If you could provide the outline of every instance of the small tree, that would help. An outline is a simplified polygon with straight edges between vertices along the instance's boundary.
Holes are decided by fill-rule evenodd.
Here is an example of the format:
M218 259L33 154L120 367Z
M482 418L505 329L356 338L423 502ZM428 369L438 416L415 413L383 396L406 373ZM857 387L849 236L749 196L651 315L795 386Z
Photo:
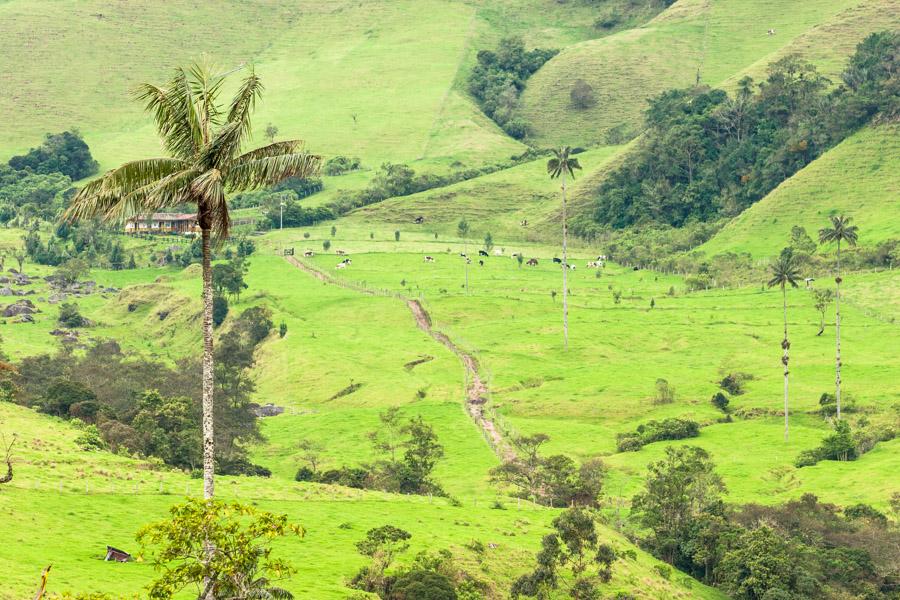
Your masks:
M142 527L137 536L143 551L153 552L153 565L162 575L149 585L149 599L166 600L186 589L193 589L197 598L292 598L291 592L275 587L274 581L287 578L295 571L285 560L272 557L271 540L291 533L303 537L304 529L298 525L288 523L286 516L260 511L247 505L210 500L191 499L170 509L171 519Z
M820 327L817 336L821 336L825 329L825 316L829 305L835 296L830 289L818 289L813 290L814 300L814 307L820 315Z
M663 378L658 378L655 383L656 393L654 402L657 404L668 404L674 402L675 398L675 390L673 386L671 386L667 380Z
M322 246L323 246L323 250L326 252L330 249L331 245L331 244L330 240L326 240L328 239L324 240Z
M330 230L331 237L335 237L336 235L337 230L336 226L333 225Z
M265 130L265 137L269 140L270 144L273 143L279 131L278 127L271 123L269 123Z
M90 267L84 259L74 258L66 261L57 267L56 274L65 284L70 285L76 282L90 271Z
M536 557L536 567L533 572L519 577L511 587L510 594L514 600L522 596L542 599L551 597L551 592L565 586L570 597L579 600L600 598L598 584L609 582L612 576L612 564L617 558L615 550L609 544L601 543L591 514L578 508L574 508L564 512L553 520L554 532L545 536L542 541L541 550ZM571 580L559 577L560 572L567 567L571 572Z
M399 241L400 237L400 231L395 229L394 236L395 241Z
M577 79L574 83L570 91L570 99L573 106L578 109L586 109L596 105L596 99L593 87L582 79Z
M377 594L383 598L387 597L388 587L390 582L385 575L385 571L390 567L397 555L407 550L409 546L410 533L392 525L385 525L368 530L365 538L356 544L357 551L362 555L371 558L371 563L360 570L350 581L350 587Z
M493 249L494 245L493 239L491 233L488 232L484 239L484 247L487 252L489 252Z
M224 321L228 313L229 308L226 298L222 295L216 294L213 299L213 325L216 327L220 326Z
M788 337L788 326L787 313L786 290L788 286L796 288L800 275L796 259L792 251L786 248L776 262L772 265L771 270L772 277L767 283L767 287L773 287L777 286L781 288L783 299L783 318L784 334L782 342L783 354L782 358L784 378L784 413L785 425L784 440L788 442L789 432L789 414L788 391L789 371L788 367L790 343Z
M284 338L286 336L288 329L286 322L282 320L279 326L279 336L280 338Z
M60 305L58 320L59 325L70 328L75 328L82 327L87 325L87 321L80 313L77 303L64 303Z
M518 262L518 267L521 268L523 264L524 260L524 256L521 253L516 256L517 264Z
M318 473L319 467L321 463L321 457L324 447L321 443L308 439L299 440L298 447L300 451L300 459L307 463L313 474Z

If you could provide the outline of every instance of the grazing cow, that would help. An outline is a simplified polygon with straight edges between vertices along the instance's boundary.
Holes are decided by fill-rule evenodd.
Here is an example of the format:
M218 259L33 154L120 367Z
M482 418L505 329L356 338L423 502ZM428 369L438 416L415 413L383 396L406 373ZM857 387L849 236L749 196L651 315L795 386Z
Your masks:
M502 256L503 254L503 249L497 248L495 248L493 252L493 255L496 256Z
M470 258L466 257L466 264L471 264L471 262L472 262Z
M488 252L484 250L479 250L479 256L483 256L485 257L489 256Z
M338 263L335 268L338 269L343 269L347 267L347 263L341 262L342 263Z
M641 269L637 266L635 266L634 268L633 266L633 271L638 271Z
M336 250L336 255L341 256L343 256L347 253L343 250Z
M588 262L586 266L588 268L597 268L599 267L599 263L595 261L590 261L592 262Z
M527 219L523 219L520 224L523 227L527 227L528 224Z
M607 256L605 255L600 255L597 257L597 261L600 262L604 262L607 260Z
M303 256L306 257L312 257L314 256L314 252L310 250L308 250L304 252Z
M774 28L770 29L768 29L767 33L769 36L773 36L776 33Z
M537 266L538 264L538 260L534 258L531 258L525 263L529 266Z
M424 258L424 262L429 263L433 263L435 262L433 257L429 256L425 256Z
M484 262L483 260L479 260L479 265L483 267L484 266Z
M463 253L459 253L459 256L464 258L468 258L467 255L468 254Z
M561 264L562 264L562 260L559 258L554 257L553 259L552 259L554 263Z
M809 277L803 279L805 283L807 288L810 288L810 284L814 281L815 281L815 278Z
M419 216L415 218L414 223L416 224L420 224L424 223L424 218L425 217Z
M576 265L572 264L568 265L569 269L574 271L575 269L576 271Z
M342 261L342 265L343 264L349 265L352 264L352 259L348 258L346 258Z

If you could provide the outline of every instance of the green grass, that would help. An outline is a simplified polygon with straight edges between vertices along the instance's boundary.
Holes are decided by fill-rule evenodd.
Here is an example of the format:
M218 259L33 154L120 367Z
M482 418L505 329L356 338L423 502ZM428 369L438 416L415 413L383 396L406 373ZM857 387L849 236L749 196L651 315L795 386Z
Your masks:
M814 240L818 230L828 224L830 216L845 214L852 217L860 229L859 244L870 247L883 240L900 237L900 226L896 217L897 199L900 195L900 179L896 176L900 168L900 130L894 125L867 127L850 137L783 183L767 196L734 219L699 250L711 256L727 252L748 252L757 257L767 257L777 254L789 241L791 228L795 225L803 226Z
M893 0L865 3L860 0L814 0L805 2L770 0L751 2L739 0L682 0L644 26L567 47L531 78L522 98L521 111L534 130L534 142L543 145L580 145L598 143L613 126L624 125L637 130L647 99L667 89L692 85L700 74L701 83L717 86L760 61L773 57L796 39L861 5L876 5L872 10L890 14ZM838 52L849 51L862 32L873 31L886 24L884 19L859 19L853 27L833 29L833 35L846 38L849 42L824 41ZM573 83L578 78L586 80L595 90L597 105L580 111L571 106L569 94ZM831 65L840 60L830 54L825 65ZM769 28L776 29L776 36L766 35Z

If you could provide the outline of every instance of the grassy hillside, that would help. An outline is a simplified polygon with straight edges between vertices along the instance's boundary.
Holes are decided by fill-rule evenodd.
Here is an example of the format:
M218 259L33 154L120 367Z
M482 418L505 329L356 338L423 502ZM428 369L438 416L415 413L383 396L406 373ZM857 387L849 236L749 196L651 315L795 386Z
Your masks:
M639 126L646 99L670 88L692 85L697 79L714 87L758 62L774 55L814 28L822 26L853 8L874 3L860 0L765 1L749 2L738 0L681 0L648 24L601 39L588 41L568 47L550 61L530 79L522 100L521 112L532 126L537 144L590 144L603 140L608 129L621 125L634 129ZM845 46L852 46L863 31L874 31L883 26L886 18L870 20L861 19L852 27L831 29L831 35L846 38L846 42L826 42L838 52ZM570 105L569 95L573 82L579 78L586 80L595 90L597 105L588 109L576 109ZM874 2L881 14L890 14L892 0ZM777 35L767 36L768 29L775 29ZM835 60L832 56L826 63L831 65Z
M900 195L900 179L896 176L900 168L900 130L895 126L877 126L863 129L820 157L733 220L712 239L698 248L710 256L725 252L748 252L758 257L775 256L788 242L792 225L802 225L814 239L819 229L827 224L829 216L840 214L852 216L860 229L859 243L869 246L886 239L900 237L900 224L897 220L897 200Z

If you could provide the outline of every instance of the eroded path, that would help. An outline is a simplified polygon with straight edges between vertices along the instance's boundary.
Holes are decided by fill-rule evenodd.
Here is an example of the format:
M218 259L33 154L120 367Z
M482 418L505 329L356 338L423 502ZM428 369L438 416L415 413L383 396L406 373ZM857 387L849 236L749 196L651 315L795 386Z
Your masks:
M481 376L478 363L475 357L460 347L445 334L433 328L430 316L418 300L407 298L399 294L392 294L398 299L404 301L410 310L418 327L455 354L460 360L466 370L466 408L468 413L484 433L491 447L500 458L506 460L513 458L515 453L503 437L495 422L485 412L488 390ZM284 257L292 265L323 282L346 288L367 295L384 295L376 291L335 277L291 256Z

